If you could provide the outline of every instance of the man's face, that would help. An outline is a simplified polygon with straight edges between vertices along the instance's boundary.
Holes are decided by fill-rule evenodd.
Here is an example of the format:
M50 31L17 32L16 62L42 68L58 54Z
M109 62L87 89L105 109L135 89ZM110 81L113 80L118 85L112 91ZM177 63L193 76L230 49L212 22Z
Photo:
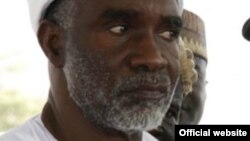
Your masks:
M176 0L111 0L107 1L101 0L92 0L81 2L81 0L75 0L76 5L76 9L73 15L71 24L65 33L66 41L66 62L64 68L65 75L67 80L69 93L73 100L80 108L87 119L101 127L114 129L127 132L132 131L149 130L159 126L170 104L179 75L178 45L177 40L181 25L181 21Z

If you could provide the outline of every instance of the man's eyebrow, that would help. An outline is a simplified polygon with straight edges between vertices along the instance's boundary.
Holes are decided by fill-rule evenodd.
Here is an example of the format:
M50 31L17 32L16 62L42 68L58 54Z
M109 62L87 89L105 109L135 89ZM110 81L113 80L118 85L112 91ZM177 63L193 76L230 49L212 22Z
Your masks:
M162 20L163 24L170 26L174 28L182 28L183 24L183 22L181 18L182 17L174 16L170 16L166 17L163 17Z
M138 12L134 10L122 10L110 9L105 11L101 14L100 18L105 19L114 20L118 20L129 19L136 18L138 16Z

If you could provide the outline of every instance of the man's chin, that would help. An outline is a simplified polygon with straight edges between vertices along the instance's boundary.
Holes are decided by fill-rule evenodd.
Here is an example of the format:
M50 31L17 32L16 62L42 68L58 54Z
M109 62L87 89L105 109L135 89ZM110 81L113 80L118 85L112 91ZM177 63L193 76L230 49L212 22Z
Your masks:
M154 129L161 125L163 119L166 112L166 110L164 110L161 108L153 110L152 109L144 108L139 108L138 111L134 112L135 111L131 112L127 111L125 112L121 115L114 115L108 120L109 122L109 127L114 128L121 131L126 132L131 132L146 131Z
M155 120L157 121L153 121L146 124L145 123L141 123L138 121L137 123L133 123L129 124L132 126L119 126L113 127L120 131L127 132L136 132L149 131L154 129L161 125L161 121L163 120Z

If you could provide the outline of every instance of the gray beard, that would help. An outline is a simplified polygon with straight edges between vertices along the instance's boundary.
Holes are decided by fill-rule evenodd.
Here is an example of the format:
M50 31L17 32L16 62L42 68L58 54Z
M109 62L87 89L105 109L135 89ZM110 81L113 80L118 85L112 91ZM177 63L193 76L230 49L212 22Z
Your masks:
M158 127L161 123L169 107L172 97L172 91L170 84L170 80L166 73L151 73L143 72L134 76L126 78L118 78L113 85L110 84L111 78L110 72L104 67L106 63L102 61L101 56L92 56L79 50L75 49L75 51L71 45L71 49L67 51L67 58L64 70L68 86L69 95L76 104L82 111L84 117L99 127L113 129L125 132L132 132L150 130ZM166 85L166 96L160 100L142 100L122 93L122 90L132 87L134 88L145 83L158 83L163 81ZM113 88L110 90L106 89L108 88Z

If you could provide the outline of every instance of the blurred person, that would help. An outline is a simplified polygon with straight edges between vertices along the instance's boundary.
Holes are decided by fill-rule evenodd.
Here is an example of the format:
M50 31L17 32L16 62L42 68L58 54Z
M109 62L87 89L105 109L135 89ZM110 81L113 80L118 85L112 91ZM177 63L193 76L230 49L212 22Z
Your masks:
M182 16L183 22L183 28L181 32L181 37L183 40L184 46L192 51L193 56L194 54L195 69L198 74L198 80L193 83L192 90L185 95L185 88L183 88L183 83L180 81L170 107L165 117L161 126L156 130L150 132L161 141L174 141L175 133L175 125L182 124L198 124L202 116L204 108L206 96L206 92L205 88L206 84L206 77L207 55L206 49L205 28L204 23L200 17L194 13L190 11L184 9Z
M249 41L250 41L250 17L244 24L242 30L242 34L245 39Z
M160 0L154 1L148 0L144 1L138 0L112 0L108 1L96 0L28 0L31 14L32 24L40 45L49 62L50 89L47 103L45 105L41 114L34 117L22 125L9 131L0 137L0 141L78 141L82 140L95 141L124 141L128 140L133 141L155 141L158 140L146 132L157 127L161 124L171 102L180 76L179 47L179 36L182 26L181 11L182 13L182 1L176 0Z
M181 35L184 41L185 47L190 48L194 55L195 69L198 74L198 78L196 82L193 84L192 91L184 97L180 114L179 124L197 124L200 122L204 109L206 97L206 86L207 82L206 80L207 56L206 41L205 34L205 28L204 23L200 17L194 13L193 13L189 11L183 13L183 19L186 19L183 25L183 31L182 29Z

